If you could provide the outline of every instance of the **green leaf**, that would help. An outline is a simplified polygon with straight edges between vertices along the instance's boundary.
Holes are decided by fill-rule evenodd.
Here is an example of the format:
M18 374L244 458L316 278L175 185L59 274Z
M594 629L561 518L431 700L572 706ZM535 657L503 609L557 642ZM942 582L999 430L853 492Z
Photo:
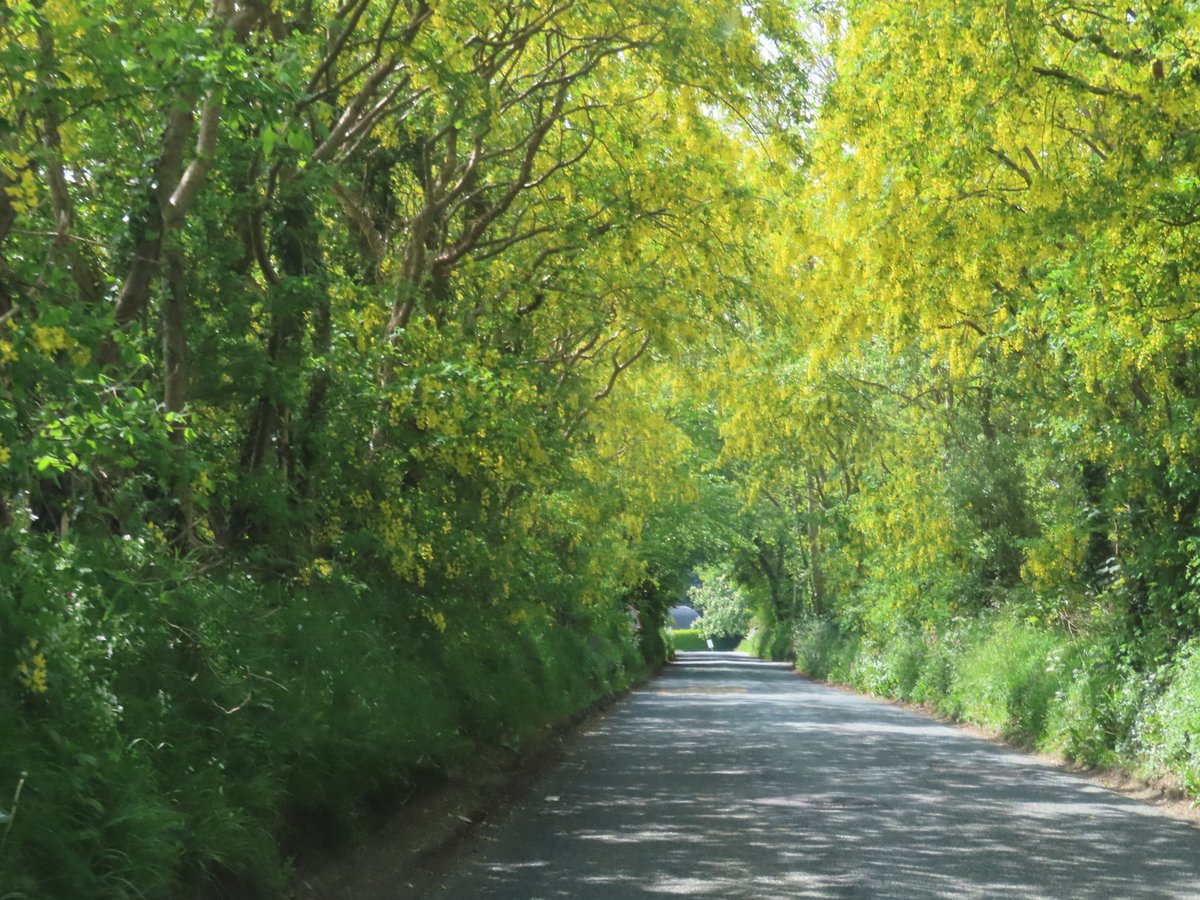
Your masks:
M298 126L289 130L287 137L287 145L292 149L302 154L306 155L311 154L314 148L312 138L304 128Z

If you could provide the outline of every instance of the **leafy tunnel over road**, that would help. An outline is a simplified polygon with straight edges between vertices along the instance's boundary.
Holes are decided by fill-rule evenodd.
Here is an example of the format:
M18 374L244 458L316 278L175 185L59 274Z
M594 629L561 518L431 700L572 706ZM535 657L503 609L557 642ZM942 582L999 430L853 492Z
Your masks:
M1100 787L915 713L791 677L785 666L730 654L687 653L584 737L578 749L509 818L491 826L480 851L442 884L441 896L597 898L683 896L753 897L960 896L1193 897L1200 880L1200 832Z

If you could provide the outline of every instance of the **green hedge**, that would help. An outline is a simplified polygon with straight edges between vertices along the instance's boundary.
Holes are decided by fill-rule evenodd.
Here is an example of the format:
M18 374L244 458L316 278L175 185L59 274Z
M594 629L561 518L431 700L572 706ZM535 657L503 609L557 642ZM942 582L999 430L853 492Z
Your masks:
M1089 763L1123 764L1136 769L1176 775L1195 796L1200 792L1200 640L1188 644L1169 665L1149 671L1135 671L1121 648L1096 635L1087 639L1009 617L993 615L970 620L960 619L943 628L903 628L883 639L844 631L828 619L809 618L799 623L794 634L796 667L814 677L845 683L867 693L926 704L950 717L982 725L1027 746L1059 751L1070 758Z
M707 643L699 629L681 629L672 631L671 635L674 649L679 651L709 650Z
M119 898L279 897L286 894L290 863L280 846L290 840L350 841L368 827L372 801L460 765L485 747L519 745L543 729L645 672L626 615L562 623L550 618L445 629L411 613L411 601L350 583L273 583L235 571L179 580L169 593L147 593L139 576L122 583L103 573L110 548L99 546L46 566L47 557L28 557L0 587L0 658L16 659L14 676L0 682L0 899L15 900L92 897ZM34 597L40 604L38 642L20 632L19 596L27 619Z

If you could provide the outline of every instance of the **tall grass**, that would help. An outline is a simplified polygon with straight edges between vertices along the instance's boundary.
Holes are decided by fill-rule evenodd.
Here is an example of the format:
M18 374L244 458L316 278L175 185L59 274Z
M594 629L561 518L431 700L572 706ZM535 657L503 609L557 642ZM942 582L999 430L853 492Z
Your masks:
M1200 641L1194 640L1186 645L1171 665L1159 673L1166 684L1165 689L1146 705L1136 725L1136 738L1139 748L1160 767L1178 776L1192 794L1200 798Z
M135 569L124 583L107 574L117 568L88 554L108 552L96 547L47 568L36 559L0 588L0 659L15 660L0 688L0 899L278 897L286 894L290 863L280 842L314 830L320 839L348 839L366 827L374 799L459 766L486 746L518 747L545 727L636 678L643 666L626 616L560 623L551 614L501 625L493 615L485 627L466 618L445 628L410 612L416 604L365 585L333 580L285 583L234 572L193 579ZM17 631L32 618L39 637ZM147 591L154 582L171 584L169 590Z
M1200 796L1200 640L1187 645L1167 667L1137 670L1119 647L1102 635L1078 636L1009 617L991 615L953 621L941 628L909 626L889 635L868 637L841 628L828 619L811 618L799 622L793 635L796 667L814 677L845 683L867 693L924 704L949 717L978 724L1023 745L1062 752L1066 757L1090 764L1121 764L1147 772L1174 773L1195 795Z

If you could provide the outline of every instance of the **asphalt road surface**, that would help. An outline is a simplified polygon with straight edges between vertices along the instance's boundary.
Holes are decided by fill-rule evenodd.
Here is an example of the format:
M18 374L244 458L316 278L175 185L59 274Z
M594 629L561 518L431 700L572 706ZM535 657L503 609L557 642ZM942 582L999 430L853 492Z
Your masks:
M581 738L579 745L512 813L485 829L478 846L430 896L461 900L480 898L606 898L991 897L1200 898L1200 830L1036 760L891 705L807 682L777 665L733 654L687 653Z

